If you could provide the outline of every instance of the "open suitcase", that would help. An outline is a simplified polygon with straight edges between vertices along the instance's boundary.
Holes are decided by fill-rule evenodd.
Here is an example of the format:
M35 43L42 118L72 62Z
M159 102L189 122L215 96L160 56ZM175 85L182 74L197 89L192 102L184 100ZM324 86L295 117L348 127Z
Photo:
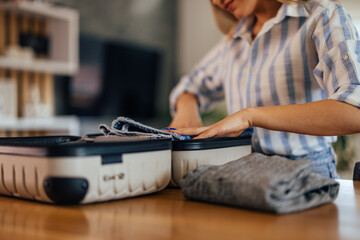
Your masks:
M248 136L230 137L214 138L194 140L189 140L173 141L172 150L172 173L171 186L177 186L182 178L186 173L203 165L220 165L225 164L231 161L236 160L251 153L251 135L246 135Z
M49 137L0 138L0 194L58 204L82 204L131 197L160 191L168 185L171 177L171 140L166 139L156 140L146 140L134 137L104 137L100 136L90 137L57 136Z

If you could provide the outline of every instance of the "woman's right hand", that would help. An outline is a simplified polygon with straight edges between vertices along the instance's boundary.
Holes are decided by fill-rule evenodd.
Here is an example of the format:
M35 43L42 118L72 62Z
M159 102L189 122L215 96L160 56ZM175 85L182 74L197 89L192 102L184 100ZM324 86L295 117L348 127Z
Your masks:
M169 128L180 128L199 127L203 126L201 118L199 112L197 100L195 96L192 94L186 93L182 95L181 95L178 100L176 104L176 113L172 121L169 126Z

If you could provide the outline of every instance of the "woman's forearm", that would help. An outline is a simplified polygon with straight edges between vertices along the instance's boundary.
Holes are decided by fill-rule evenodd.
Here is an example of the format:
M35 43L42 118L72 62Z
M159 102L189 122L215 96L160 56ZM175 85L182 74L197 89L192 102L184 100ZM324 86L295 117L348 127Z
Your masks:
M259 107L247 109L250 119L251 125L272 130L298 133L303 134L323 136L344 135L356 133L360 133L360 109L356 107L346 103L333 100L322 100L320 101L302 104L268 107Z
M187 93L183 93L178 99L176 103L176 112L172 121L169 126L171 128L177 128L194 127L198 127L202 126L202 123L201 118L199 112L198 102L196 96L192 94Z
M198 113L199 110L198 103L196 96L192 94L188 93L183 93L178 99L176 103L176 111L185 111L189 112L189 111Z

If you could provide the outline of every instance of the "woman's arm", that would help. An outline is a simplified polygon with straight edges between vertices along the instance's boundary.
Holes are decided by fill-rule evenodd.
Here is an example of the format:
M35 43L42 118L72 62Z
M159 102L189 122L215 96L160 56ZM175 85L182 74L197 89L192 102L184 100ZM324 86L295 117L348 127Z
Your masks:
M202 121L199 112L198 102L196 97L192 94L188 93L183 93L178 99L176 103L176 109L177 109L175 113L172 121L170 125L168 126L171 128L176 128L197 127L201 127L202 125Z
M325 136L343 135L356 133L360 133L360 109L347 103L333 100L322 100L315 102L300 104L283 106L265 107L260 107L250 108L239 111L216 123L208 127L196 128L180 129L174 132L184 135L198 136L195 138L206 138L218 136L239 136L243 130L249 127L259 127L271 130L289 132L312 135Z
M323 100L304 104L289 105L287 106L267 107L250 109L250 115L255 127L256 126L273 130L274 130L321 136L330 136L351 134L360 132L360 109L347 103L333 100Z
M208 110L216 102L223 100L224 96L223 83L223 79L221 74L224 67L224 52L229 44L231 43L225 36L214 48L210 50L202 60L194 68L190 73L182 77L180 81L171 92L170 97L170 103L171 115L173 116L173 120L169 127L193 127L202 126L200 114Z

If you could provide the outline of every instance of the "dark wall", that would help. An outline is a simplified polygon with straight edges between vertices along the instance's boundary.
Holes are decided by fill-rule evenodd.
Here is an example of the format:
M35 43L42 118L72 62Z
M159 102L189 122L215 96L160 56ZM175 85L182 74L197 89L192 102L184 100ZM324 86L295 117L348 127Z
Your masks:
M98 37L105 41L116 42L121 44L128 43L156 50L161 54L161 68L159 72L159 78L155 87L157 93L155 98L157 114L161 114L168 113L168 95L170 91L170 87L176 82L175 66L176 28L176 0L106 0L102 1L94 0L63 0L64 5L80 10L80 34ZM141 70L141 65L138 69Z

